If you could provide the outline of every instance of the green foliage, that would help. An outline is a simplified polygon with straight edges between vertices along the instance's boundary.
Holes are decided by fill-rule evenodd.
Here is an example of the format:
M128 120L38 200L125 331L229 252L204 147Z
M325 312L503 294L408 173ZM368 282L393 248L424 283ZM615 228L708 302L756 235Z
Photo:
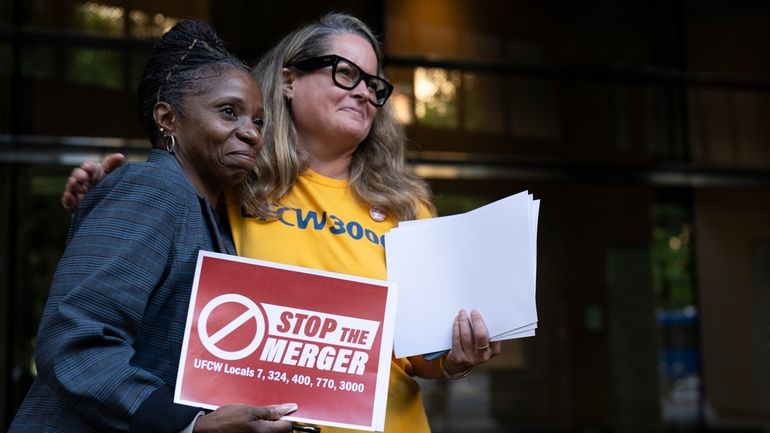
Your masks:
M459 105L458 94L461 83L461 76L460 72L436 68L416 68L414 79L415 113L419 123L424 125L450 129L456 129L459 125Z
M89 49L81 48L68 50L68 55L69 65L67 73L68 80L83 84L88 84L113 89L121 89L123 85L122 55L119 51L107 49Z
M93 2L84 2L75 7L73 13L73 23L76 28L90 32L101 33L116 36L121 36L125 33L124 8L103 5Z
M653 285L660 308L669 309L683 308L694 304L692 272L692 228L687 210L683 206L673 205L658 205L653 210L654 226L652 243Z
M490 202L482 197L462 195L437 195L434 200L439 216L444 216L462 213L475 209Z

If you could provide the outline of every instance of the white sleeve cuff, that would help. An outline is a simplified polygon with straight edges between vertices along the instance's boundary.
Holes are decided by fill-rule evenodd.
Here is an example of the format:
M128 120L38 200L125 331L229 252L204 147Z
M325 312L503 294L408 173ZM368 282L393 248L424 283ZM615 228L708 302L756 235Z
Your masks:
M205 412L204 411L200 411L192 421L189 425L182 430L177 433L192 433L194 428L195 423L200 416L205 414Z

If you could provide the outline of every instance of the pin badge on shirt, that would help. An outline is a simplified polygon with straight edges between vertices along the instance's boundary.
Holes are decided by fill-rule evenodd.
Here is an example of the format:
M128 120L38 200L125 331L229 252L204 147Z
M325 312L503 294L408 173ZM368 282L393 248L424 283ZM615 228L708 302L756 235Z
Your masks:
M377 207L371 207L369 211L370 216L373 220L377 222L381 222L385 220L387 215L386 214L381 208Z

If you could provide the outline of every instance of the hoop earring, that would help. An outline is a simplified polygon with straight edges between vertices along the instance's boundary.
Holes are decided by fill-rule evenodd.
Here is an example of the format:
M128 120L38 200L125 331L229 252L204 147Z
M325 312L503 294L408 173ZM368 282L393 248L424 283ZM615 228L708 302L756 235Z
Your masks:
M176 142L175 141L175 137L170 134L166 136L166 149L169 153L173 153L175 149Z

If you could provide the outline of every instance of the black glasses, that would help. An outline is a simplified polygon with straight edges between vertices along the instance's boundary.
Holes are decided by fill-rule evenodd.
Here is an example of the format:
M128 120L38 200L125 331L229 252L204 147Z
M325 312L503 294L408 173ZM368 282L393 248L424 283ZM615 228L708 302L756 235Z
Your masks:
M384 79L380 77L366 73L357 65L351 61L337 55L327 55L303 60L289 64L288 66L296 68L302 71L307 72L323 68L328 66L332 66L332 78L335 85L346 90L353 90L361 81L365 81L369 94L369 102L378 107L382 107L389 97L393 90L393 85Z

